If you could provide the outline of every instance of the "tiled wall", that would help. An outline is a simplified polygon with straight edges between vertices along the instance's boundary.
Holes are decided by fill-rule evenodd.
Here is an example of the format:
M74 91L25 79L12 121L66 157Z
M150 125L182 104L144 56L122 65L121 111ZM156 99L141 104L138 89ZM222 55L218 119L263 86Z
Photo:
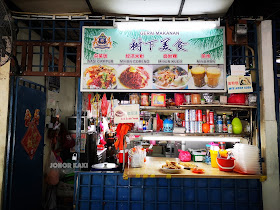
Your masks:
M235 209L241 210L250 209L255 210L262 209L262 205L261 184L259 180L235 179L216 179L194 178L175 178L171 179L159 178L149 178L145 179L139 178L131 178L124 181L122 174L94 173L78 173L77 178L79 183L76 192L76 209L111 209L121 209L125 210L129 209L136 210L141 209L150 210L161 209L159 210L172 209L185 209L189 210L194 209L211 209L216 210L223 209L228 210Z

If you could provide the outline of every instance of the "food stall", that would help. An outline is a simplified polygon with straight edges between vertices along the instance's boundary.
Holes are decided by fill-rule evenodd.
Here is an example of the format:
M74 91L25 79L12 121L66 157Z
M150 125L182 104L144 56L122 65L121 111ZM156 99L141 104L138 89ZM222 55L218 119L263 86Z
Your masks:
M90 121L89 136L93 134L97 136L96 145L102 149L107 146L107 162L100 169L87 172L76 171L75 205L78 209L87 208L154 209L161 208L165 209L182 208L192 209L219 208L236 209L240 207L261 208L261 187L260 180L263 179L260 158L260 144L258 108L259 104L258 86L252 79L249 69L244 65L226 65L225 28L209 23L195 29L178 30L176 23L165 24L164 32L161 23L149 23L142 24L117 23L115 28L83 27L81 78L79 82L80 93L78 95L78 117L85 108ZM109 168L110 163L116 164ZM229 48L231 56L233 51Z

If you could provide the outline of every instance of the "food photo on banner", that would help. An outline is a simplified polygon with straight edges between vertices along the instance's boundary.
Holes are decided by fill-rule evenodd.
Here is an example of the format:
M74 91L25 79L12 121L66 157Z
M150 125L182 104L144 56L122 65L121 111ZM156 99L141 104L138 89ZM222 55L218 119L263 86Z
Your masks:
M209 91L218 92L226 92L225 55L225 42L224 38L225 34L223 27L193 31L178 31L167 29L156 30L144 29L139 29L121 30L121 28L105 28L91 27L85 26L83 30L82 55L82 80L81 91L88 92L93 91L108 91L115 92L119 91L134 92L141 92L142 89L148 92L172 92L175 90L182 92L205 92Z

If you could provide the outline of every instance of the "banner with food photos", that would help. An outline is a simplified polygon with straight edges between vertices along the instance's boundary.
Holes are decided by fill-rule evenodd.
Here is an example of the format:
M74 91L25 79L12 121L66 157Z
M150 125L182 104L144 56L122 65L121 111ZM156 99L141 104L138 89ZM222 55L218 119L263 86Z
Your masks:
M225 47L225 32L223 27L212 29L193 31L168 31L168 29L163 29L160 31L149 31L144 28L135 30L122 31L117 28L107 28L89 27L83 27L81 70L81 91L86 92L226 92Z

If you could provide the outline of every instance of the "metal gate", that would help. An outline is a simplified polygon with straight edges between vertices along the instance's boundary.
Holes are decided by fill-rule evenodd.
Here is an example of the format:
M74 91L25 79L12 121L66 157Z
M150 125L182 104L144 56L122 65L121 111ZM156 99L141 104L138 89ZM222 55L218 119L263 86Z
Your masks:
M10 106L9 125L6 164L5 178L4 209L10 210L24 209L37 210L42 208L42 192L43 170L43 158L44 136L46 101L45 87L41 85L19 78L13 79L12 77L11 83Z

